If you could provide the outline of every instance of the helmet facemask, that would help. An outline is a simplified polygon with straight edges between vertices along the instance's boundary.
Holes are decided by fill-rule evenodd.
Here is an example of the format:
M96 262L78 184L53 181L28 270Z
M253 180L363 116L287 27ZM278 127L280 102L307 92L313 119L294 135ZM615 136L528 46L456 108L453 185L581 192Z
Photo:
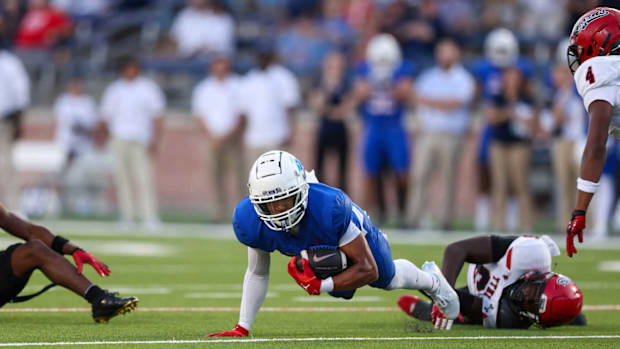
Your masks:
M573 75L581 63L584 50L583 47L577 44L573 44L568 46L567 53L567 59L569 68L571 72Z
M549 279L555 274L551 273L546 273L530 272L521 277L509 291L509 299L511 307L523 318L533 320L539 323L539 315L541 311L543 311L547 301L543 293Z
M308 200L308 192L309 186L306 182L301 185L293 188L285 192L270 196L250 196L250 199L258 216L270 229L278 231L288 231L299 223L304 216ZM267 206L268 203L274 202L294 196L294 202L292 207L283 212L271 214Z

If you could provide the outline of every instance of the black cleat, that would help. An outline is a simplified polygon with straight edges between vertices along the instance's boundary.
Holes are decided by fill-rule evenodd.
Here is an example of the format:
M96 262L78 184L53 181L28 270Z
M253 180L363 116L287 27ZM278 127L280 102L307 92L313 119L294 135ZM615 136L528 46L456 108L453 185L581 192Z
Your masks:
M92 315L95 322L100 323L104 323L109 321L113 317L124 314L136 309L139 300L135 297L131 297L121 298L117 297L118 293L111 293L104 289L105 294L103 298L97 302L92 304Z

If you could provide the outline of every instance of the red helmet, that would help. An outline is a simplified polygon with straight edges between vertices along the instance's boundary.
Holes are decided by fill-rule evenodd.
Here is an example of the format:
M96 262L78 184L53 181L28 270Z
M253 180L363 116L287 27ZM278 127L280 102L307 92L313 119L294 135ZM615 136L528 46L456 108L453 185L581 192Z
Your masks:
M546 326L552 326L571 322L580 313L583 303L583 296L581 291L578 287L572 280L565 276L560 274L554 274L548 281L541 297L539 313L539 323Z
M578 19L573 28L570 37L570 44L567 51L568 64L571 71L574 73L578 66L587 60L593 57L620 53L620 11L607 7L597 7L587 12Z
M571 322L580 312L583 304L583 296L580 290L574 282L566 276L552 272L544 273L532 271L522 276L509 291L509 298L511 303L520 316L535 321L545 327L559 325Z

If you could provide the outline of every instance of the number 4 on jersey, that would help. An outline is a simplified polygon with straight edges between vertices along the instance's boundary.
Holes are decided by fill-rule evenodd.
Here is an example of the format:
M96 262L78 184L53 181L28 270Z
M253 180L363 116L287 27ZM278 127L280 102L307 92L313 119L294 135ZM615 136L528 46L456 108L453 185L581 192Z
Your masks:
M593 73L592 71L592 67L590 66L589 65L588 70L585 79L591 84L593 84L595 82L595 78Z

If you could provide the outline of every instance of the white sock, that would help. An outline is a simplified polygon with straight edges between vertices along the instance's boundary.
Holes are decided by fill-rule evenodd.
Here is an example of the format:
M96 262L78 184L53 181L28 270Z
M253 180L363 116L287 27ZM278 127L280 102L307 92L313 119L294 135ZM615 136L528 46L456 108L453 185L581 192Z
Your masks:
M476 203L475 222L475 229L478 231L484 231L488 230L489 224L489 201L488 196L479 196L479 197Z
M432 293L436 290L438 283L436 279L431 275L419 269L416 265L409 261L404 259L394 260L395 268L395 275L387 288L388 290L401 289L413 289L427 291Z

